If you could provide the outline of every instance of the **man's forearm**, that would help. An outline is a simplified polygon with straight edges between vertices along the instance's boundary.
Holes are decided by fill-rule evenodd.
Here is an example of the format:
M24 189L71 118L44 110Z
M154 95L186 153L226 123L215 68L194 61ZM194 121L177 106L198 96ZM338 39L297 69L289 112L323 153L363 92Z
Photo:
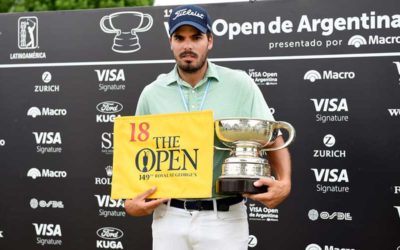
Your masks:
M268 161L272 169L274 175L276 179L281 181L288 182L290 185L291 179L291 160L289 151L286 147L284 149L273 151L268 152ZM284 144L284 141L281 135L276 140L272 146L272 147L276 147Z

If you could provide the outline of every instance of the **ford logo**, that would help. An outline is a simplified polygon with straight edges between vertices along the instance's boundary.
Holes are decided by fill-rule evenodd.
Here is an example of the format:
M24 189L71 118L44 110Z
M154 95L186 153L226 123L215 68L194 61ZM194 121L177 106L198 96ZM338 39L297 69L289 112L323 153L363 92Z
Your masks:
M110 227L104 227L97 230L96 233L99 237L108 240L115 240L120 238L123 237L123 233L121 229Z
M121 103L113 101L106 101L99 103L96 107L96 108L99 112L104 113L110 114L115 113L122 111L123 107L123 106Z

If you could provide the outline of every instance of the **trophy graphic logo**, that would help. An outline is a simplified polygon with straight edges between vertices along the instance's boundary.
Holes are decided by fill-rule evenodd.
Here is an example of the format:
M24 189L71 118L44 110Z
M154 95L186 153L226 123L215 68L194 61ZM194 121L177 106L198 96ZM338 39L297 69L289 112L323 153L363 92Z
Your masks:
M117 12L103 17L100 21L100 26L102 30L106 33L110 33L115 34L113 43L112 50L118 53L132 53L138 51L141 47L139 42L139 38L136 32L144 32L148 31L151 27L153 23L153 19L150 15L135 11L124 11L122 12Z
M294 140L295 134L295 130L291 124L281 121L272 121L256 119L234 118L230 119L215 120L215 130L217 138L228 148L214 147L218 150L230 150L231 156L226 158L222 166L222 174L218 179L216 185L217 193L226 194L251 193L260 193L268 191L266 186L256 187L252 184L260 178L271 177L271 170L267 159L260 157L263 153L270 151L274 151L282 149L288 146ZM271 147L277 137L280 129L285 129L288 133L288 137L283 145L276 147Z

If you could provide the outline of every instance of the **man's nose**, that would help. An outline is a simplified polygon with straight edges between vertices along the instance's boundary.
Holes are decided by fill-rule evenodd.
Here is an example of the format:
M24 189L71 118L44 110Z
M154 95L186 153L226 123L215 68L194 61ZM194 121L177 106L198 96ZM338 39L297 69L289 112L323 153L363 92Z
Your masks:
M183 45L185 47L182 47L186 50L192 50L193 46L193 45L192 41L188 40L186 40Z

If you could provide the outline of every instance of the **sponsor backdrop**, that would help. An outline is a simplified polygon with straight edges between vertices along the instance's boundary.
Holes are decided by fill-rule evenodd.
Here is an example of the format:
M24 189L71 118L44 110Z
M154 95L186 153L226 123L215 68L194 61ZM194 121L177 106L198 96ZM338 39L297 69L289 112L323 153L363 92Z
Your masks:
M215 46L210 56L216 63L246 71L260 87L277 120L290 121L298 131L296 141L291 147L293 162L293 190L289 199L277 209L269 209L251 201L247 202L250 225L249 249L305 249L310 250L359 249L400 249L400 143L400 4L397 0L375 1L294 1L280 1L209 5L208 9L214 20L212 26L215 36ZM170 7L133 8L10 14L0 14L0 188L1 192L0 219L0 249L151 249L151 217L137 218L129 217L124 213L123 200L110 200L110 185L112 176L113 124L114 117L134 114L138 97L142 89L160 73L169 71L173 66L166 28Z

